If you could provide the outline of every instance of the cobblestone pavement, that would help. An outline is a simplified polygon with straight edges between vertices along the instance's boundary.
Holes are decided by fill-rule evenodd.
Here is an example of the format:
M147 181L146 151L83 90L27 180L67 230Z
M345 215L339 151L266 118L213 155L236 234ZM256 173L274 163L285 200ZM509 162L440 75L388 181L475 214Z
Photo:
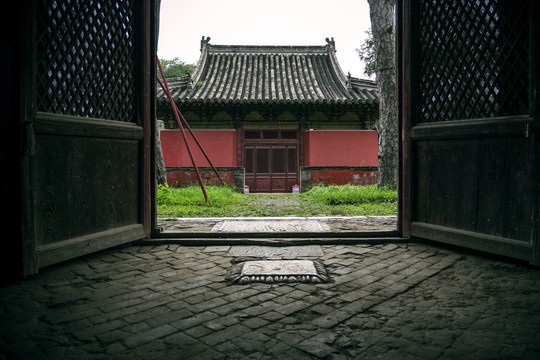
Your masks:
M312 257L325 265L333 281L326 284L266 284L230 285L224 280L234 263L246 259L229 256L229 247L183 247L178 245L130 246L109 250L49 268L32 278L0 289L0 359L328 359L540 359L540 270L521 264L463 253L419 243L370 245L322 246L322 256Z

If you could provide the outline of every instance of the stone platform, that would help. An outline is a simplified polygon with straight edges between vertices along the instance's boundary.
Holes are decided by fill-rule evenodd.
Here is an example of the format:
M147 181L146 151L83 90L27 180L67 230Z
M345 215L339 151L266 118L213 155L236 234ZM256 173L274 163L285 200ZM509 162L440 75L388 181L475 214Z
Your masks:
M294 220L285 219L283 220L263 220L255 218L256 219L240 220L228 220L219 222L210 230L213 232L229 232L234 233L239 232L262 233L285 232L308 232L312 233L325 232L329 232L331 227L317 220L306 219Z
M333 216L326 216L324 217L271 217L257 218L249 217L227 218L186 218L158 219L158 226L164 232L195 233L201 234L208 233L269 232L356 232L379 231L395 231L397 228L397 216L355 216L351 217Z

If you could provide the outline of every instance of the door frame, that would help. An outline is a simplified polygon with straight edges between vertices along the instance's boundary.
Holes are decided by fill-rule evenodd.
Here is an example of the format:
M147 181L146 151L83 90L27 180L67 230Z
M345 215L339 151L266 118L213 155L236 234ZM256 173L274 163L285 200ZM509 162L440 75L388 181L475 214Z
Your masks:
M396 50L398 105L398 128L400 132L399 143L399 167L398 222L398 228L402 236L409 239L411 235L412 209L411 201L412 187L412 183L411 179L412 173L412 153L410 133L413 116L411 102L411 94L413 94L413 86L412 79L417 78L411 66L411 62L416 51L412 38L411 31L404 31L411 28L411 3L404 4L408 0L398 0L396 6L396 31L398 35Z

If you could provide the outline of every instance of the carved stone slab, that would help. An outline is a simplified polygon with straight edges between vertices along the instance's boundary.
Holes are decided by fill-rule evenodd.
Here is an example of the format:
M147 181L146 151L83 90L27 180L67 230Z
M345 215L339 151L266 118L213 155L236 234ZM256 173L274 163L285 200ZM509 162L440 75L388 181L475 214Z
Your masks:
M312 220L290 220L286 221L280 220L263 220L257 219L256 221L250 220L238 220L224 221L217 224L212 228L212 232L251 232L255 233L276 232L326 232L330 231L330 227L326 224L322 224L318 221Z
M247 284L256 282L271 283L289 283L293 282L312 283L327 283L329 279L323 264L309 260L266 260L264 261L249 261L237 264L231 271L229 278L230 283Z

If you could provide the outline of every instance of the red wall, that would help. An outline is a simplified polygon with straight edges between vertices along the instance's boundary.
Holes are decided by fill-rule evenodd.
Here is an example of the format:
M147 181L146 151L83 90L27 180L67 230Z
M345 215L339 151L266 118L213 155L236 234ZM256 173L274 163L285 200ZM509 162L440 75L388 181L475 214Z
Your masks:
M363 169L357 167L376 167L378 163L378 134L374 131L367 131L356 130L352 131L309 131L304 133L304 167L339 167L337 168L315 168L311 170L311 183L366 185L376 183L377 179L377 170ZM215 167L237 167L237 134L235 130L196 130L195 135ZM165 165L169 168L193 166L183 140L181 130L162 130L160 134ZM169 169L167 174L169 185L197 183L194 171L182 169ZM198 167L209 167L208 163L190 134L186 131L187 136ZM207 183L216 182L215 174L207 169L202 169L201 174ZM226 183L234 183L234 175L232 170L219 172Z
M194 134L214 166L237 166L237 135L235 130L194 130ZM193 166L187 150L180 130L161 130L160 137L165 165L167 167L180 167ZM208 162L200 150L190 133L186 130L186 135L196 162L197 166L208 166Z
M305 166L378 166L378 136L376 131L359 131L309 131L304 133L305 155Z

